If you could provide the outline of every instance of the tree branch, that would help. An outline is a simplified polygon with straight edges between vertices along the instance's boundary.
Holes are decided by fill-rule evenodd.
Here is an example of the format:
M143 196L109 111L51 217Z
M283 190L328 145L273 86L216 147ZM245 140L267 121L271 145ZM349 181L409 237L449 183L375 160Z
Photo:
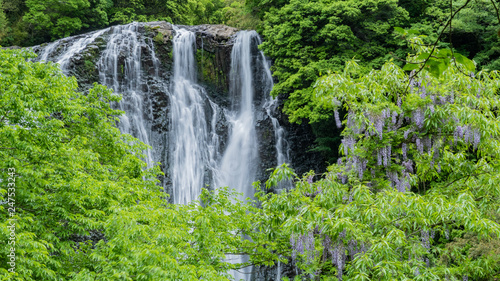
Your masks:
M498 22L500 25L500 15L499 10L494 1L495 0L490 0L494 8L495 8Z
M450 18L445 25L440 33L438 37L435 41L433 45L433 47L429 55L425 60L422 66L415 72L413 76L416 77L424 68L429 59L430 59L436 48L437 44L443 35L448 26L452 27L451 26L452 19L457 15L457 13L467 6L471 1L472 0L467 0L465 4L452 14ZM411 80L411 76L410 79L406 88L405 91L407 91L412 79Z

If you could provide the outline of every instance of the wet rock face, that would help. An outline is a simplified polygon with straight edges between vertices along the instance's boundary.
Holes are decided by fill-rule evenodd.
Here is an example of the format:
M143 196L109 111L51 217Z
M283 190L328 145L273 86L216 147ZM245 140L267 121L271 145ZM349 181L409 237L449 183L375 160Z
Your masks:
M200 82L204 83L213 88L218 92L226 96L227 97L229 86L229 77L231 61L230 60L234 36L237 33L238 29L222 25L202 25L192 27L191 31L195 32L196 36L196 44L199 51L197 52L196 57L198 65L199 75Z
M326 171L327 165L326 160L322 153L317 151L311 151L316 145L315 140L316 138L310 125L304 122L302 124L290 123L287 115L281 112L281 109L278 114L277 118L287 132L287 136L286 138L289 145L290 153L290 161L296 173L301 175L313 169L317 174Z

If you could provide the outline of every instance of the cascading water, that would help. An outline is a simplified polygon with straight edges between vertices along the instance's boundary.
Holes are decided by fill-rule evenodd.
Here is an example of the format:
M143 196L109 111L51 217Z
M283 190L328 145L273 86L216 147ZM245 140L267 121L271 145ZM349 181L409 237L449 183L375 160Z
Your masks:
M170 137L172 150L170 159L172 167L171 174L174 202L180 204L186 204L197 199L204 184L208 184L207 180L215 172L218 155L218 137L215 131L216 114L219 109L217 105L208 100L203 88L196 83L196 62L194 57L195 49L195 34L185 29L176 28L173 43L174 73L172 81L171 100L171 122ZM209 103L213 111L211 131L209 131L204 107Z
M233 112L228 113L228 118L231 124L231 130L228 145L223 157L220 170L220 177L217 186L228 186L243 194L243 198L253 197L253 192L252 183L255 179L256 166L258 159L258 145L257 136L255 128L253 103L254 95L252 64L252 38L257 35L255 31L240 31L237 36L231 54L230 91ZM235 280L249 280L253 268L249 266L239 270L233 270L231 273ZM248 261L248 256L244 255L227 255L228 262L237 263L243 263Z
M273 126L274 134L275 134L277 166L279 166L285 163L289 162L289 146L286 140L285 136L285 132L284 128L280 125L278 120L274 116L274 115L278 109L278 99L273 97L269 94L274 86L271 72L263 53L260 52L262 63L262 77L261 82L264 88L264 92L268 94L266 97L266 102L264 106L267 115L271 120ZM259 40L258 44L261 44L260 38L257 39Z
M132 23L127 25L113 27L110 32L109 39L106 48L97 64L99 71L99 78L101 83L113 89L115 93L122 94L123 98L119 103L119 109L125 111L125 115L120 116L120 121L118 126L122 133L130 134L137 138L147 145L150 145L150 137L148 132L152 131L147 126L144 120L144 111L143 104L144 94L142 82L141 58L143 46L149 51L153 60L154 73L158 76L158 67L159 63L154 54L154 47L151 41L147 42L139 39L137 35L138 23ZM150 148L145 153L147 166L152 168L153 162L153 156Z
M42 52L39 57L39 61L47 61L49 56L57 50L57 49L62 48L63 50L61 54L60 53L55 62L59 64L62 71L67 75L70 60L72 57L82 51L86 46L94 41L98 37L110 29L104 29L102 30L93 32L64 39L59 40L51 43L46 46ZM67 41L72 41L72 44L68 45L62 45Z
M258 159L258 145L255 127L253 103L254 93L252 67L251 39L258 34L254 31L240 31L237 36L231 54L230 93L232 100L232 107L233 111L228 113L228 119L231 124L230 135L227 147L222 160L220 171L220 176L217 186L228 186L243 194L244 198L253 197L253 192L252 183L255 179L256 167Z
M258 162L258 137L256 133L254 99L259 97L255 97L255 86L257 82L263 90L265 102L264 107L266 113L271 120L275 134L277 164L280 165L288 161L288 154L285 147L284 132L277 119L272 116L277 107L277 99L270 98L269 94L273 86L272 76L264 54L259 50L257 54L253 54L252 49L261 43L259 36L255 31L240 31L237 35L231 54L230 91L232 98L232 111L228 115L230 122L232 126L228 145L222 160L220 172L221 176L217 186L228 186L243 194L243 198L253 197L254 191L251 183L257 179L255 175ZM249 266L237 271L232 271L235 280L249 280L253 268ZM228 255L227 259L234 263L241 263L249 261L247 256ZM278 267L276 276L280 276L280 267Z
M144 94L142 82L141 56L143 46L148 49L153 59L153 65L157 77L158 73L158 67L159 63L154 54L153 41L146 42L137 38L139 23L131 23L131 24L109 28L98 31L63 39L50 43L44 48L39 57L39 61L47 61L50 56L52 56L52 60L59 64L61 69L65 74L69 74L71 60L92 43L99 37L106 33L110 33L108 42L97 64L100 83L113 89L116 94L122 94L123 98L118 105L119 109L125 111L125 115L120 116L120 121L118 126L122 133L130 134L137 138L146 144L150 145L149 129L144 120L143 98ZM153 156L150 148L145 153L147 166L152 168L153 162Z

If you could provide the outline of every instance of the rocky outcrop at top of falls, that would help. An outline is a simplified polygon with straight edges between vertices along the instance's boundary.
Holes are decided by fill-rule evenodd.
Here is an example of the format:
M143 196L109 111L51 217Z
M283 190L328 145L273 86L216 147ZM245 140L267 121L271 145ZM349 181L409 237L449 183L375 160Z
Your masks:
M231 99L229 95L231 63L231 53L239 29L221 25L175 26L166 22L147 22L118 26L62 39L57 41L32 47L38 55L38 60L58 62L66 75L75 76L82 90L88 89L95 82L104 84L123 96L123 100L117 107L128 113L119 129L136 137L153 147L148 156L152 162L161 162L161 168L165 174L162 183L167 193L172 194L171 185L169 154L171 150L169 138L172 83L174 63L173 58L173 41L177 28L187 29L195 34L195 55L197 76L197 82L206 94L207 98L204 108L208 126L212 126L218 137L218 149L224 151L228 141L229 122L223 111L231 107ZM258 154L257 180L264 182L268 175L267 169L276 166L278 161L276 148L277 136L273 119L279 123L283 129L283 153L288 154L288 160L299 174L313 169L319 171L324 169L324 161L318 153L308 151L314 143L314 137L308 124L290 124L286 115L281 112L282 100L269 106L269 88L257 79L253 79L255 128L258 139ZM251 47L252 57L259 58L258 40L254 39ZM264 75L259 67L252 65L253 77L260 77ZM213 103L222 110L215 110ZM142 127L133 124L142 123Z

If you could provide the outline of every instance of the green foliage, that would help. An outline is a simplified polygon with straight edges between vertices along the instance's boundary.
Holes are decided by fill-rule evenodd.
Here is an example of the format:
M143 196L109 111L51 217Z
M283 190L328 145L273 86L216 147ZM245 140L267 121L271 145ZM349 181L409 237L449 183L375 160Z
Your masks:
M207 23L214 24L227 24L242 28L249 28L254 29L258 23L258 19L245 9L244 0L207 0L199 1L191 0L187 1L181 0L135 0L131 1L117 0L79 0L59 1L53 0L47 1L43 0L3 0L4 4L0 12L0 42L6 45L14 45L29 46L42 43L88 31L106 27L112 24L125 24L135 21L145 22L162 20L176 24L186 24L190 25Z
M311 99L312 92L310 87L318 77L330 70L338 70L343 66L344 61L354 58L363 61L368 68L381 66L389 51L397 49L399 43L389 35L392 27L404 24L408 19L408 13L397 5L397 1L390 0L368 1L294 0L279 9L273 9L266 16L263 25L263 34L266 40L262 45L262 49L266 54L274 59L273 74L277 77L279 82L273 89L273 95L289 95L284 112L289 114L291 121L299 121L309 115L312 122L327 116L331 116L331 112L325 112L315 111Z
M289 0L246 0L246 5L250 8L251 8L253 13L259 16L259 18L263 19L265 15L265 13L269 12L271 9L276 8L278 9L282 7L290 2Z
M143 200L154 196L154 191L158 189L153 181L142 181L142 175L151 179L158 170L142 171L143 162L137 157L145 147L141 144L128 145L133 139L122 135L113 125L119 112L111 109L109 103L120 99L102 86L96 85L85 95L76 92L77 86L74 78L66 78L54 64L45 64L26 62L33 55L25 51L1 51L0 75L2 96L0 114L2 122L0 126L0 153L3 160L0 168L3 182L7 182L7 168L16 168L16 210L18 223L16 228L17 278L12 280L51 280L66 274L66 269L62 267L63 261L70 260L78 245L70 239L75 236L85 236L92 232L101 232L107 218L117 206L133 206L136 200ZM2 245L6 245L6 213L2 211ZM6 248L2 247L2 267L6 265ZM1 192L4 199L6 188L2 186Z
M217 11L214 15L214 20L210 23L222 23L231 26L243 29L256 29L260 22L258 18L251 13L245 4L245 0L226 0L226 5L221 9Z
M441 47L445 46L449 47L450 40L453 44L453 47L459 52L472 59L482 68L494 70L500 70L498 60L500 54L498 48L499 37L497 36L498 26L498 19L491 0L481 0L479 1L472 1L463 9L459 12L452 22L451 34L449 28L444 30L444 36L440 43ZM443 23L447 21L450 16L450 1L427 1L427 3L422 3L419 9L415 11L415 15L419 14L414 19L409 27L429 37L428 43L436 38L438 33L442 28ZM464 1L453 1L452 6L454 12L466 2ZM409 10L409 8L406 3L401 5ZM411 10L408 11L412 14Z
M464 56L459 53L453 51L453 49L437 49L435 45L426 45L423 40L427 37L421 35L417 36L418 31L412 30L405 30L396 26L395 31L396 36L401 36L408 40L409 44L416 54L409 54L408 57L407 64L403 66L403 70L410 71L415 70L419 72L423 70L427 71L432 75L437 78L448 68L453 65L459 71L467 75L473 73L475 69L475 65L473 61Z
M391 36L394 26L408 27L416 32L426 36L421 38L424 44L434 43L450 15L465 3L465 1L453 1L451 12L449 1L352 1L308 0L273 1L247 1L254 12L263 17L262 31L265 41L262 46L263 51L274 60L273 70L278 82L273 90L273 94L287 97L285 111L293 122L300 122L308 116L311 123L321 119L328 119L332 112L318 110L315 104L311 102L311 87L318 77L328 72L342 69L345 61L355 59L361 67L360 72L365 73L373 68L377 69L392 56L402 58L409 51L399 39ZM443 35L437 43L437 47L451 47L450 40L455 50L476 61L479 65L489 69L497 69L498 45L497 27L494 23L498 21L491 0L471 2L455 16L452 22L452 34L449 28L444 29ZM439 56L443 57L460 59L443 51ZM431 58L427 63L437 65L435 59Z
M94 29L106 26L108 23L108 15L106 11L111 7L112 3L110 0L100 0L96 1L82 0L57 1L55 0L44 1L37 0L27 0L26 5L29 10L23 17L23 20L41 36L50 36L51 40L69 36L83 29Z
M201 1L189 0L175 0L125 1L114 1L114 5L111 11L111 22L121 24L129 23L133 21L149 21L164 20L176 24L187 24L218 23L218 18L215 14L226 5L222 0L205 0Z
M3 2L4 1L0 0L0 43L2 40L6 35L7 30L7 26L8 22L4 12L3 3Z
M499 152L500 134L498 89L500 85L500 72L477 72L474 78L461 72L467 66L448 67L438 76L432 76L432 71L424 71L409 77L405 71L391 62L365 75L359 75L359 67L351 61L343 71L323 77L316 83L313 99L321 107L349 112L343 120L342 161L330 167L320 180L314 181L312 172L299 178L286 167L275 170L268 183L269 188L285 178L293 180L295 188L280 194L257 194L262 204L260 230L266 233L269 239L281 242L273 249L287 257L293 256L303 278L319 280L413 280L461 280L464 275L473 280L493 280L500 270L500 258L495 247L500 241L500 156ZM381 151L386 151L381 162L377 161ZM339 265L339 260L344 260L345 266Z

